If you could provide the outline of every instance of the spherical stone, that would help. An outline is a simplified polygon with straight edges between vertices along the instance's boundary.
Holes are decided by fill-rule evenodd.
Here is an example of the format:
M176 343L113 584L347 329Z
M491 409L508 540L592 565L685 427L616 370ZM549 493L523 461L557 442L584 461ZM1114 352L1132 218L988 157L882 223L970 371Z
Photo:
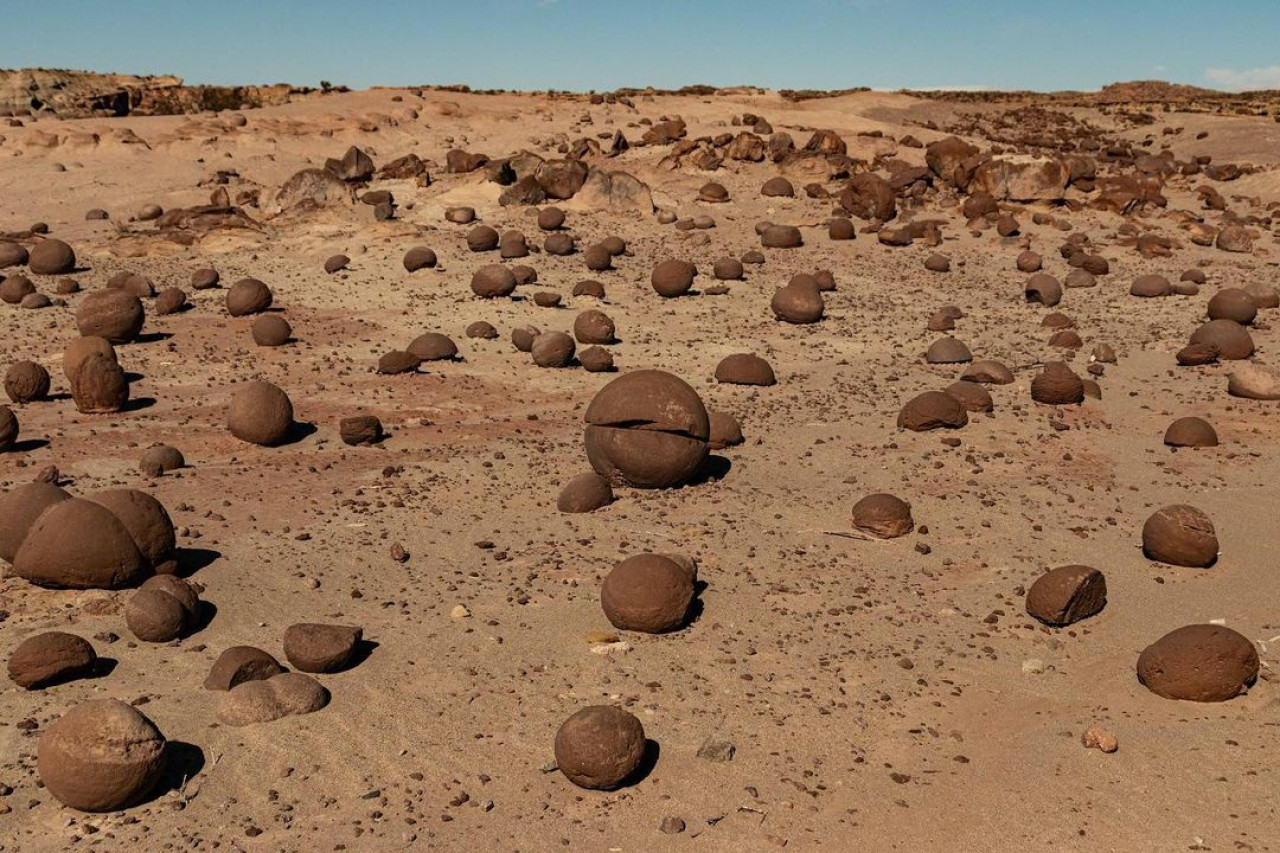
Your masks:
M572 361L576 348L573 337L563 332L547 332L537 336L532 342L530 351L534 362L538 367L559 368L567 367Z
M278 314L263 314L255 319L251 327L251 335L256 345L270 347L279 347L288 342L292 335L292 329L288 321Z
M415 247L408 250L404 256L402 262L405 270L411 273L423 269L434 268L438 263L435 251L427 247Z
M22 244L8 240L0 240L0 269L26 265L29 260L29 252Z
M1083 382L1070 368L1065 362L1056 361L1046 363L1041 372L1034 377L1031 383L1031 396L1035 402L1051 405L1064 405L1083 403L1084 393Z
M1037 302L1047 307L1055 307L1062 299L1062 287L1056 278L1046 273L1037 273L1029 278L1024 287L1024 297L1029 302Z
M23 689L36 689L89 676L96 670L97 657L92 645L79 636L57 631L50 631L31 636L18 645L10 656L8 663L8 673L11 680Z
M135 489L117 488L90 493L83 498L106 508L112 512L128 531L139 551L152 567L158 567L173 559L176 547L176 539L174 527L170 517L161 503L151 495Z
M246 278L235 282L227 292L225 302L229 314L234 317L249 315L265 311L273 304L273 294L269 287L261 281L253 278Z
M527 241L523 233L513 230L502 233L499 243L500 257L507 259L522 258L528 256L529 252Z
M103 338L112 343L127 343L136 339L145 321L145 311L139 298L123 290L113 289L102 289L90 293L84 297L76 312L76 324L81 336L94 336Z
M701 187L698 192L698 200L707 203L724 203L729 201L729 191L723 185L716 182L708 182Z
M493 228L486 225L478 225L469 231L466 237L468 248L473 252L485 252L497 249L500 241L500 234Z
M1212 320L1224 319L1229 320L1245 325L1251 324L1257 316L1258 307L1254 299L1247 291L1237 288L1225 288L1214 295L1209 301L1207 308L1208 317Z
M38 293L30 293L23 298L19 305L23 309L36 310L50 307L53 304L51 299L44 294Z
M775 292L771 300L771 309L778 320L794 324L811 324L821 320L825 311L825 303L816 283L799 282L794 281Z
M33 482L16 486L0 495L0 518L4 518L4 524L0 524L0 558L12 564L20 547L38 518L51 506L71 498L70 494L55 485L39 482Z
M627 244L622 238L616 235L610 235L603 238L599 244L608 251L615 257L621 256L627 252Z
M1224 626L1209 624L1195 624L1174 630L1147 647L1138 657L1137 674L1140 682L1154 693L1165 698L1204 702L1227 701L1245 692L1256 679L1259 671L1259 656L1253 643L1240 633Z
M704 404L694 389L678 377L659 370L636 370L614 379L596 394L586 412L585 446L592 468L616 485L628 485L640 488L666 488L684 484L696 473L706 458L710 424Z
M758 386L773 386L777 381L770 365L765 359L750 353L738 353L727 356L719 362L715 370L715 378L719 383Z
M13 275L0 280L0 299L9 304L20 304L26 297L35 293L36 289L34 283L24 275Z
M304 672L321 673L332 673L344 669L353 661L359 644L363 638L363 632L361 627L307 623L298 623L287 628L284 635L284 652L286 657L295 668Z
M937 253L931 253L926 259L924 263L925 269L933 272L944 273L949 272L951 268L951 259L947 256Z
M1218 348L1218 357L1224 360L1242 360L1251 357L1255 350L1253 341L1248 330L1240 323L1227 319L1214 319L1203 324L1194 331L1189 340L1194 344L1212 344Z
M344 444L355 446L375 444L383 440L384 436L382 424L376 416L368 415L343 418L340 422L340 437Z
M76 264L76 255L71 246L63 241L51 238L40 241L30 250L28 266L32 273L39 275L62 275L74 271Z
M63 371L68 380L72 381L79 368L91 355L99 354L115 362L116 356L114 348L106 339L98 336L86 336L73 339L64 349L62 361Z
M533 301L537 307L548 308L559 308L563 299L560 294L549 291L541 291L534 294Z
M261 380L253 380L243 385L233 394L228 411L228 429L236 437L247 442L263 446L272 446L284 441L293 423L293 407L287 394L277 386Z
M586 296L599 299L605 299L605 290L603 284L596 280L589 279L580 281L575 285L572 291L572 296Z
M5 392L11 401L22 404L45 399L48 394L50 386L50 377L48 372L43 366L31 361L21 361L12 365L6 372L4 379Z
M159 205L153 203L147 204L140 208L136 214L137 221L153 221L160 218L164 212L163 208Z
M952 337L945 337L939 339L930 345L925 355L926 362L932 364L945 364L966 363L972 361L972 355L968 347L962 342Z
M571 255L576 249L576 242L572 235L561 232L551 233L544 241L543 248L547 254L557 256L564 256Z
M1207 282L1207 277L1203 270L1196 268L1191 268L1184 271L1180 277L1180 281L1187 281L1196 284L1203 284Z
M604 313L595 309L589 309L580 313L575 320L573 329L575 337L579 343L592 344L612 344L615 340L615 326L612 320Z
M578 352L578 361L587 372L595 373L612 371L614 366L613 355L599 345L594 345Z
M1213 427L1206 421L1198 417L1189 416L1177 419L1166 430L1163 440L1166 445L1177 447L1214 447L1219 445L1218 437Z
M1280 290L1273 286L1264 282L1254 282L1244 288L1254 300L1258 310L1280 308Z
M476 321L467 326L464 332L467 338L490 340L495 339L499 336L498 330L491 324L486 321Z
M553 206L541 209L538 213L537 218L537 224L540 229L546 231L555 231L563 227L566 217L565 213L562 209Z
M510 270L518 286L534 283L538 280L537 272L531 267L523 265L511 265Z
M132 706L114 699L96 699L76 705L46 729L40 738L37 750L37 772L47 790L64 805L86 812L116 811L139 802L156 786L163 772L166 754L166 741L153 722Z
M613 269L613 256L603 245L593 245L586 250L583 257L585 264L589 271L598 272L607 271Z
M767 197L794 197L795 193L794 188L790 181L781 176L776 176L767 180L761 187L761 195Z
M654 268L651 274L651 284L654 290L661 296L671 298L685 294L689 291L698 272L696 266L690 262L676 259L671 259L659 263Z
M336 254L327 258L322 267L326 273L333 274L346 269L352 260L344 254Z
M1177 566L1203 568L1211 566L1217 559L1219 546L1214 525L1208 516L1197 508L1187 505L1169 505L1158 510L1145 522L1142 533L1143 551L1149 559Z
M471 281L471 288L476 295L482 298L494 298L510 296L515 290L517 283L514 275L510 269L500 264L491 264L482 267L473 274Z
M974 413L985 413L993 411L994 403L991 394L980 384L965 380L960 380L946 387L943 391L958 401L967 412Z
M578 711L562 724L556 734L554 752L558 768L573 783L579 787L596 790L612 790L622 785L635 773L644 757L646 742L644 730L640 720L625 710L612 706L591 706Z
M377 373L384 375L396 375L405 373L416 372L420 362L417 356L403 351L391 351L380 357L377 367Z
M140 298L152 298L155 294L155 289L150 279L143 275L126 270L117 273L108 280L107 287L124 290Z
M1028 591L1025 605L1027 614L1050 626L1062 627L1092 616L1101 611L1106 603L1106 584L1104 575L1096 569L1080 565L1068 565L1053 569L1040 576Z
M190 282L193 289L198 290L212 289L218 287L220 280L220 275L217 270L210 268L203 268L194 271L191 276Z
M1110 273L1108 260L1100 255L1092 254L1084 254L1081 258L1080 264L1083 269L1096 276L1106 275Z
M185 460L182 453L174 447L165 444L161 444L150 448L144 452L139 464L139 469L149 476L156 476L185 467Z
M1008 367L997 361L984 359L972 363L964 371L961 376L961 380L984 384L993 384L1000 385L1011 384L1014 380L1014 375Z
M661 633L677 629L682 626L693 598L694 588L690 575L670 558L655 554L639 554L618 563L605 579L601 589L601 604L607 618L616 628L647 633Z
M319 711L329 703L329 692L313 678L301 673L284 672L265 679L255 679L242 682L228 691L219 702L218 719L223 725L238 727L268 722L288 716L300 715Z
M828 231L829 239L834 240L851 240L856 238L856 228L854 224L850 219L843 217L833 217L828 224Z
M454 360L458 355L457 345L447 336L441 333L429 332L416 337L407 347L407 351L416 356L422 361Z
M1016 259L1015 265L1019 271L1025 273L1034 273L1039 271L1043 264L1041 256L1037 253L1028 249L1020 253Z
M138 589L124 607L127 626L137 639L146 642L169 642L181 636L187 628L189 616L187 610L177 598L160 589Z
M874 493L861 498L854 506L852 512L852 522L855 528L884 539L900 537L914 530L914 522L909 504L897 497L886 493Z
M519 351L524 352L531 352L533 341L542 333L537 327L531 326L523 326L514 328L511 334L512 345Z
M760 234L761 246L767 248L780 248L785 249L803 246L803 239L800 231L796 226L776 225L770 225Z
M1097 280L1095 276L1086 270L1080 269L1074 269L1065 276L1063 283L1066 288L1088 288L1097 286Z
M709 434L708 445L711 450L720 450L741 444L744 440L740 424L734 416L724 412L709 410Z
M574 476L563 488L557 498L557 509L564 513L582 513L594 511L613 502L614 494L611 486L607 479L594 471Z
M744 275L744 268L742 262L732 257L726 257L716 261L713 267L713 276L719 280L741 280Z
M968 422L968 416L963 406L953 397L941 391L927 391L909 400L900 411L897 420L897 427L915 431L926 431L941 428L955 429L965 426Z
M171 287L160 292L155 301L154 309L157 315L166 316L180 312L187 307L187 295L181 288Z
M285 671L278 661L270 654L260 649L249 646L234 646L224 650L212 667L203 685L206 690L228 691L244 682L266 680Z
M1151 298L1169 296L1172 292L1172 286L1166 277L1156 274L1147 274L1136 277L1131 285L1130 295L1138 297Z
M95 352L88 355L76 368L71 380L71 391L77 410L84 414L120 412L129 399L129 387L124 371L114 359Z

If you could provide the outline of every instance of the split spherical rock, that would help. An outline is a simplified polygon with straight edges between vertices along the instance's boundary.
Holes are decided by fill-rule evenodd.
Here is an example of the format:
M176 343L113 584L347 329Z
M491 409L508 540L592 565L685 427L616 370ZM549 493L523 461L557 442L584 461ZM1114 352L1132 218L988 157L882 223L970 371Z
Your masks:
M958 401L967 412L974 413L985 413L992 412L994 408L994 402L990 393L983 385L966 380L960 380L948 386L944 392Z
M136 339L145 321L145 311L139 297L122 290L108 288L95 291L85 296L76 312L76 324L81 336L101 337L112 343L127 343Z
M78 704L47 728L41 736L37 748L37 772L46 789L64 805L84 812L104 812L120 810L141 801L158 783L164 771L167 748L166 741L153 722L132 706L116 699L95 699Z
M1067 565L1050 570L1038 578L1028 591L1025 605L1027 614L1050 626L1063 627L1092 616L1101 611L1106 603L1107 588L1104 575L1096 569L1081 565Z
M1217 560L1219 545L1214 526L1210 518L1203 511L1188 505L1169 505L1154 512L1144 524L1142 532L1143 552L1149 559L1177 566L1203 568L1211 566Z
M854 504L852 512L852 522L855 528L884 539L900 537L914 530L914 522L909 504L897 497L886 493L873 493L862 498Z
M652 369L629 372L613 380L596 394L586 412L585 442L588 458L595 470L616 485L628 485L641 488L666 488L684 484L698 471L708 453L709 421L705 406L696 391L684 381L669 373Z
M1035 376L1031 383L1031 395L1033 400L1039 403L1050 405L1069 405L1083 402L1084 396L1083 380L1064 362L1056 361L1046 363L1040 373Z
M1140 682L1154 693L1165 698L1204 702L1227 701L1247 691L1257 678L1260 664L1257 650L1249 639L1233 629L1214 624L1193 624L1174 630L1147 647L1138 657L1137 674Z
M564 513L582 513L594 511L613 502L614 494L609 481L595 471L574 476L562 489L557 500L557 509Z
M300 671L314 673L331 673L339 671L350 665L354 659L359 645L363 638L363 631L360 627L307 623L297 623L286 629L283 642L285 656L294 667Z
M402 261L404 269L411 273L423 269L434 268L437 264L437 257L435 251L427 247L415 247L408 250L405 254Z
M1191 344L1210 344L1218 348L1218 357L1224 360L1243 360L1253 355L1255 348L1250 332L1240 323L1227 319L1214 319L1203 324L1194 331L1190 338Z
M223 651L211 668L204 682L204 688L208 690L228 691L240 684L249 681L259 681L269 679L285 671L278 661L266 651L250 646L232 646Z
M1224 288L1214 295L1209 301L1207 308L1208 317L1212 320L1224 319L1236 322L1243 325L1250 325L1257 316L1258 306L1254 299L1246 290L1237 288Z
M1219 441L1215 430L1208 422L1201 418L1192 416L1176 419L1166 430L1163 440L1165 444L1174 447L1218 447Z
M671 259L659 263L654 268L651 274L651 284L654 290L661 296L668 298L676 297L687 293L691 288L698 271L695 265L687 261Z
M97 656L91 644L79 636L59 631L50 631L31 636L18 645L11 654L8 661L8 675L13 682L24 689L36 689L92 675L97 667Z
M0 495L0 517L5 520L0 526L0 559L12 564L20 547L38 518L51 506L71 498L70 494L53 484L40 482L32 482L16 486Z
M928 391L918 395L907 402L900 411L897 420L897 427L919 432L942 428L952 429L964 427L968 422L968 416L964 407L953 397L941 391Z
M313 713L324 708L329 703L329 693L321 684L309 675L295 672L285 672L263 679L250 679L233 686L219 701L218 719L223 725L238 727L274 721L285 717Z
M409 344L406 350L424 362L447 360L454 360L458 355L458 350L454 341L444 334L433 332L428 332L417 337Z
M284 440L293 424L293 406L287 394L277 386L263 380L253 380L243 385L234 392L228 411L227 428L236 437L247 442L263 446L273 446Z
M70 245L63 241L51 238L42 240L31 249L29 255L28 266L32 273L39 275L62 275L74 271L76 264L76 254Z
M112 356L110 358L94 351L77 366L71 380L71 391L77 410L84 414L101 413L113 413L121 411L129 400L129 386L124 371Z
M969 349L964 343L953 337L945 337L939 339L930 345L925 355L926 362L930 364L947 364L966 363L972 361L972 355Z
M12 365L6 372L4 378L5 391L10 400L16 403L23 404L46 399L50 388L50 377L48 372L43 366L31 361L21 361Z
M172 446L165 444L159 444L145 451L139 463L139 469L148 476L155 477L171 471L183 468L186 464L182 453Z
M562 332L548 332L538 335L532 342L530 350L534 362L538 367L555 368L567 367L572 361L576 350L576 345L572 336Z
M376 416L368 415L360 415L344 418L340 422L339 427L340 437L344 444L351 446L355 446L375 444L383 440L384 436L382 424Z
M601 311L594 309L589 309L580 313L575 319L573 330L578 343L593 344L610 344L615 342L615 325L611 318Z
M251 327L251 335L255 343L260 346L273 347L278 347L287 343L292 335L292 327L283 317L277 314L263 314L255 319Z
M639 718L617 706L590 706L575 713L560 726L555 737L554 754L558 768L570 781L579 787L596 790L612 790L624 784L638 769L644 757L646 746L645 732Z
M236 282L228 289L225 300L225 304L229 314L234 317L249 315L264 312L272 305L274 297L269 287L262 281L252 278L245 278Z
M764 359L751 353L738 353L727 356L718 363L714 375L719 383L758 386L773 386L777 382L771 365Z
M500 264L491 264L482 267L473 274L471 281L471 289L478 296L482 298L496 298L509 296L515 291L517 284L515 276L509 268Z
M601 589L601 604L607 618L616 628L646 633L661 633L677 629L683 625L694 595L694 585L688 573L668 557L656 554L639 554L626 559L617 564L605 579Z
M500 256L505 259L511 259L527 257L529 253L526 236L520 231L510 230L502 233L499 243Z

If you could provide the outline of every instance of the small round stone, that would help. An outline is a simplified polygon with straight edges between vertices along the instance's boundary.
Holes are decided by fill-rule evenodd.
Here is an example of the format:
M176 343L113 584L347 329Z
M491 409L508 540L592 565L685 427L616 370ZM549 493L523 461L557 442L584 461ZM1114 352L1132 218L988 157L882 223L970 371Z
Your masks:
M555 737L554 754L558 768L574 784L583 788L598 790L612 790L624 784L638 769L644 757L646 745L645 732L639 719L623 709L613 706L591 706L576 712L561 725Z

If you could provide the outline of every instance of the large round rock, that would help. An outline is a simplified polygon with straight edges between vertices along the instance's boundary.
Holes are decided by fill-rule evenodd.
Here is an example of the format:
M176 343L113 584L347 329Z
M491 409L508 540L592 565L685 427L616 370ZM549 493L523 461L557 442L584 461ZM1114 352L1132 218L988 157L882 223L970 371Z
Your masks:
M705 406L696 391L684 381L664 371L648 369L628 373L615 379L598 392L586 411L585 442L588 458L593 468L616 485L628 485L640 488L666 488L686 483L697 471L708 454L709 420Z
M30 250L28 265L31 272L41 275L62 275L74 271L76 264L76 254L70 245L61 240L49 238L38 243Z
M293 423L293 409L290 399L282 389L268 382L256 380L244 385L233 395L228 414L228 428L233 435L247 442L264 446L275 446L283 441Z
M1217 559L1219 546L1214 526L1210 518L1199 509L1186 505L1171 505L1162 508L1150 516L1144 525L1142 533L1143 551L1149 559L1178 566L1202 568L1211 566Z
M8 663L8 675L13 682L26 689L34 689L83 677L92 673L97 665L96 653L91 645L80 636L58 631L49 631L26 638L11 654Z
M18 550L35 522L44 511L55 504L70 499L71 495L62 489L49 483L31 482L14 487L0 496L0 518L5 520L0 526L0 559L12 563Z
M1243 693L1256 678L1259 670L1259 656L1252 642L1238 632L1224 626L1209 624L1194 624L1174 630L1146 648L1139 657L1137 664L1137 677L1149 690L1165 698L1204 702L1227 701Z
M578 711L562 724L555 737L554 754L558 768L573 783L586 789L611 790L622 785L638 768L644 756L646 741L643 727L639 719L623 709L613 706L591 706Z
M102 338L112 343L128 343L137 337L145 321L144 307L138 297L122 289L105 288L93 292L84 297L76 312L76 322L80 335L87 337L94 336Z
M14 573L37 585L52 587L117 589L135 584L148 574L151 566L138 548L125 525L108 509L88 500L72 498L51 504L36 520L12 560Z
M683 625L694 593L692 578L688 571L672 560L659 554L640 554L621 561L606 577L601 590L601 604L607 618L616 628L647 633L660 633L677 629Z
M40 738L37 751L38 775L48 791L66 806L88 812L115 811L137 803L155 787L164 770L166 741L153 722L130 705L115 699L98 699L84 702L74 707L49 727Z

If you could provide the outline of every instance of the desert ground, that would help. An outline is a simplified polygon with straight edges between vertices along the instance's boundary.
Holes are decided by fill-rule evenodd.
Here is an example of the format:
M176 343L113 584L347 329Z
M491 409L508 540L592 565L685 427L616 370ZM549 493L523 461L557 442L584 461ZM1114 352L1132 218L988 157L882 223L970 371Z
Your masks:
M1279 403L1266 392L1280 365L1280 329L1264 292L1277 283L1280 127L1268 114L1026 98L977 102L871 91L796 100L754 89L607 96L377 89L302 96L258 109L167 116L13 117L0 131L0 238L30 249L53 237L75 248L73 273L28 276L49 306L0 305L5 364L33 360L53 377L48 398L10 405L21 430L0 459L0 487L52 480L74 496L127 487L158 498L176 529L177 569L206 603L202 617L172 642L142 642L125 623L132 589L64 589L0 568L0 656L42 631L68 631L90 642L100 660L91 676L29 690L0 675L0 852L81 850L305 851L458 850L1280 850L1280 661ZM670 372L740 424L744 442L712 451L697 475L670 489L613 484L614 502L582 514L557 509L561 488L592 468L583 445L586 408L606 384L641 368ZM118 698L151 719L169 743L162 780L139 804L98 814L65 807L40 780L36 755L43 732L79 702ZM329 696L322 710L244 726L219 717L228 693L202 687L223 649L254 645L284 663L282 636L295 622L359 626L365 640L349 666L315 676ZM61 364L83 300L126 271L185 294L186 309L162 315L147 292L142 335L115 347L130 399L119 412L81 413ZM1173 629L1210 622L1237 631L1257 650L1258 675L1227 701L1195 702L1158 695L1137 677L1138 655ZM601 583L621 559L652 551L696 560L698 598L677 630L654 634L616 628L601 608ZM649 743L642 766L617 790L582 789L558 771L552 743L565 718L591 705L617 705L639 718ZM948 335L1013 372L961 429L901 429L898 414L914 396L950 387L970 364L928 362L929 346ZM541 367L511 343L513 329L567 332L588 308L614 321L613 371ZM1249 359L1178 363L1218 291L1248 288L1258 298ZM1088 565L1106 575L1106 607L1074 624L1053 628L1026 612L1027 590L1049 568ZM1195 505L1213 521L1219 552L1210 568L1169 565L1144 553L1143 523L1162 506ZM227 429L231 397L253 378L285 390L298 424L274 447L244 442ZM293 335L284 346L257 346L249 330L260 315L230 316L229 286L249 276L265 283ZM323 193L287 191L290 178L356 146L379 169L411 153L422 161L413 177L331 173ZM539 197L537 160L580 160L592 174L628 173L643 185L623 194L587 184L568 198ZM834 280L817 323L783 322L770 307L779 287L822 269ZM853 525L854 503L883 491L910 504L913 530L883 539ZM1059 283L1088 255L1107 262L1090 287L1065 287L1056 306L1027 298L1031 250ZM428 331L452 337L459 356L388 376L379 360ZM1089 385L1082 403L1033 400L1032 380L1058 360ZM717 382L717 365L735 352L765 358L777 384ZM478 223L527 237L527 257L471 251L466 237ZM530 266L512 295L481 299L469 285L480 267ZM691 290L665 299L650 284L655 265L672 258L698 266ZM1211 423L1218 446L1170 448L1164 430L1187 415ZM978 152L955 174L927 163L928 146L956 135ZM387 432L379 443L350 446L339 437L341 419L373 414ZM537 213L557 205L576 252L547 253ZM1010 162L986 212L967 216L984 165ZM156 475L139 461L160 442L181 450L186 466ZM609 270L588 270L583 256L608 236L626 241ZM762 246L759 222L798 227L800 247ZM1156 299L1131 295L1133 281L1151 273L1179 286ZM715 261L754 253L742 278L716 279ZM437 265L408 273L401 258L418 245L435 250ZM757 127L761 159L734 159L733 142ZM890 186L891 219L870 210L886 200L859 175ZM1229 375L1241 371L1263 392L1228 393ZM192 272L216 268L220 286L194 290ZM1109 753L1081 742L1090 728L1119 744ZM782 175L795 195L762 196L764 182ZM854 239L830 238L835 215L853 221ZM601 282L604 298L572 294L585 278ZM467 337L476 320L493 324L497 338ZM930 320L953 305L954 330ZM540 307L536 292L559 294L559 307ZM446 218L469 206L474 224Z

